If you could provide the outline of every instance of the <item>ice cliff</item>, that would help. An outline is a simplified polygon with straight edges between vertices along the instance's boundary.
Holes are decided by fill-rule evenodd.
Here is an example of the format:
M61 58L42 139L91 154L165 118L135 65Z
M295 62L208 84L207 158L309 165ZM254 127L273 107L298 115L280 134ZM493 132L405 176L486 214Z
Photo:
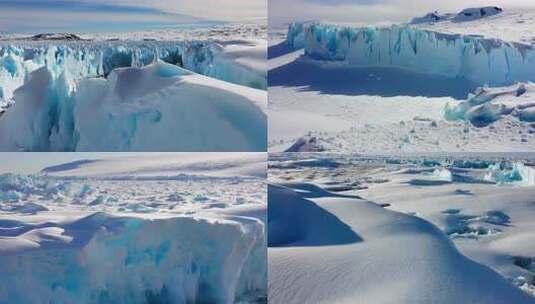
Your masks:
M217 42L197 41L169 42L165 41L125 42L108 42L74 41L53 42L10 41L0 44L0 106L12 103L14 91L24 84L30 73L45 66L57 77L64 72L74 80L92 77L103 77L109 75L113 69L123 67L141 67L160 61L176 65L201 74L234 83L261 89L266 89L267 83L265 70L259 69L233 61L226 60L226 45ZM252 44L256 42L239 42L247 53L247 43Z
M213 219L207 218L181 217L150 219L138 217L119 217L99 212L76 220L59 223L24 224L17 221L3 221L0 242L0 303L194 303L235 303L266 292L266 255L264 226L259 220L242 217L233 217Z
M287 37L289 45L296 47L304 47L306 56L316 59L341 62L355 66L393 67L406 69L421 73L425 73L457 78L464 78L477 83L493 86L509 85L519 81L535 81L535 51L532 45L479 36L440 32L409 25L395 25L384 27L353 27L316 23L295 23L290 25Z

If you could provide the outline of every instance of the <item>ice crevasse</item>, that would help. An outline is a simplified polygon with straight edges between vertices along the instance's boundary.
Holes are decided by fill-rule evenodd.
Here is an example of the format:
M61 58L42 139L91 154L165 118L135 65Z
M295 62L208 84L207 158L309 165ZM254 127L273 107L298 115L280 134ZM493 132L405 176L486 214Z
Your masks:
M103 213L97 213L74 221L61 223L45 223L33 225L20 225L14 220L10 235L0 238L0 303L201 303L233 303L266 293L266 262L265 235L262 223L256 219L235 217L214 219L183 217L152 219L113 216Z
M395 25L384 27L353 27L316 23L294 23L289 26L287 38L290 45L296 47L304 46L306 56L316 59L342 62L356 66L378 66L402 68L418 72L451 77L465 78L478 83L493 86L507 85L521 81L535 81L535 51L531 45L471 35L451 34L422 29L407 25Z

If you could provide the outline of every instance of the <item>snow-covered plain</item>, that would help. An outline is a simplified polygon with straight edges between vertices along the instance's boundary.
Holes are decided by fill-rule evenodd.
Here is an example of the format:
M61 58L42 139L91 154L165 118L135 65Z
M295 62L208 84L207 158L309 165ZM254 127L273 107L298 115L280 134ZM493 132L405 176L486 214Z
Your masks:
M270 35L269 57L269 107L270 114L269 151L286 151L305 136L315 138L317 149L344 152L382 153L452 151L533 151L535 127L530 119L533 106L529 92L535 77L535 55L532 30L529 25L535 20L535 10L505 8L501 11L490 7L463 11L458 14L432 13L412 24L404 24L360 27L314 22L290 24L286 36ZM527 94L522 97L511 94L506 102L485 98L473 98L483 92L490 93L515 90L521 87L527 88ZM455 108L460 108L457 114L455 118L451 115Z
M268 201L268 234L269 302L277 303L535 303L535 235L534 231L535 157L531 154L437 154L376 157L322 153L296 154L270 154Z
M25 37L10 36L0 41L0 151L86 151L90 150L121 151L265 151L267 120L266 113L267 87L266 41L263 28L257 25L243 25L241 30L231 26L197 30L170 32L165 30L143 33L126 33L116 40L111 32L102 36L62 34ZM13 132L20 127L23 132ZM146 38L151 33L155 38Z
M155 154L86 159L47 167L33 175L24 175L8 173L0 175L0 303L251 303L265 303L267 291L266 240L265 230L266 208L266 154L179 154Z

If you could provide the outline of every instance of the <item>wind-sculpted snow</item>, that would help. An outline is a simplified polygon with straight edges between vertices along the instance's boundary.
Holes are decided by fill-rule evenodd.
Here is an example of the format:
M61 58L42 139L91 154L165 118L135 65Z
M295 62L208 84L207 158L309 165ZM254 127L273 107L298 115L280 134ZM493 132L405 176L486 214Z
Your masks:
M266 92L232 84L196 74L171 64L159 62L140 68L115 68L106 78L89 78L74 82L67 69L58 73L54 68L42 67L26 76L25 84L14 93L15 102L0 118L0 150L51 151L138 151L142 150L175 151L266 151Z
M535 84L531 83L520 83L508 87L496 88L483 87L478 89L475 94L471 94L467 100L455 105L447 104L445 108L445 118L452 121L459 120L465 120L470 122L477 127L484 127L504 117L509 116L517 117L521 121L530 123L535 121L535 104L534 100Z
M269 300L279 303L395 303L504 303L510 301L517 303L533 303L532 299L489 268L473 261L461 254L437 227L422 219L383 208L378 204L353 196L332 194L313 184L295 183L269 186Z
M269 157L269 181L278 185L268 187L269 293L271 302L300 303L306 298L315 303L509 303L534 303L535 236L533 223L534 172L533 167L535 156L529 153L437 153L396 156L374 156L327 153L272 153ZM323 166L334 161L338 166ZM503 181L487 179L486 175ZM493 295L496 287L502 290Z
M316 59L341 62L354 66L365 67L393 67L406 69L422 73L431 74L455 78L465 78L480 84L497 85L507 85L520 81L535 81L535 51L531 45L471 35L453 34L402 25L395 25L387 27L352 27L315 23L301 25L290 25L288 37L290 45L298 44L302 30L304 37L304 46L306 56Z
M27 224L14 220L1 222L2 229L0 243L0 303L201 303L234 303L265 292L265 242L263 225L259 220L229 216L225 218L179 217L152 219L140 217L119 217L101 213L96 213L80 219L54 223Z

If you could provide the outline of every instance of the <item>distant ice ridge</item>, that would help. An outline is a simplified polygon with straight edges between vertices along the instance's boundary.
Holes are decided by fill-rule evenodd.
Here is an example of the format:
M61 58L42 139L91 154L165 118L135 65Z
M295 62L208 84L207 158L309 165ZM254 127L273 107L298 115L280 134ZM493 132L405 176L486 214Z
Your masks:
M63 73L74 82L79 79L91 77L101 77L109 75L113 69L123 67L142 67L160 61L180 66L197 73L238 84L266 90L267 84L265 67L251 64L245 64L239 60L229 60L229 53L235 52L236 47L244 57L251 56L255 58L261 56L262 43L258 40L249 41L235 41L234 45L199 41L185 42L90 42L86 41L72 42L65 41L52 43L11 41L0 47L0 107L5 107L13 102L14 91L25 83L30 73L42 67L47 67L56 79Z
M535 81L535 51L532 45L489 38L472 35L452 34L405 25L394 25L386 27L353 27L314 23L290 24L288 35L288 41L290 45L300 46L302 39L306 56L316 59L341 62L352 65L367 67L372 66L401 68L419 72L455 78L460 77L482 84L493 86L509 85L519 81Z
M457 22L470 21L479 19L499 14L504 11L500 7L492 6L488 6L486 7L480 7L468 8L463 10L457 14L445 13L447 14L441 14L437 11L426 14L424 17L417 17L412 19L411 24L432 23L450 20Z
M485 180L495 182L501 184L516 184L526 186L535 186L535 169L520 162L514 162L510 163L506 162L500 162L489 166L489 167L485 176Z
M252 297L266 294L266 251L264 225L257 219L229 215L225 218L179 217L151 219L139 217L119 217L101 213L96 213L87 217L68 222L32 224L10 221L11 229L1 229L0 245L0 303L140 303L235 303Z
M159 61L140 68L119 68L111 70L107 78L89 78L78 81L72 74L76 70L44 66L24 76L25 84L14 92L15 103L0 116L0 150L11 151L171 151L265 151L267 118L265 112L267 97L265 91L237 85L196 74L171 64ZM82 68L76 73L82 74L88 72ZM134 58L147 58L142 55Z

